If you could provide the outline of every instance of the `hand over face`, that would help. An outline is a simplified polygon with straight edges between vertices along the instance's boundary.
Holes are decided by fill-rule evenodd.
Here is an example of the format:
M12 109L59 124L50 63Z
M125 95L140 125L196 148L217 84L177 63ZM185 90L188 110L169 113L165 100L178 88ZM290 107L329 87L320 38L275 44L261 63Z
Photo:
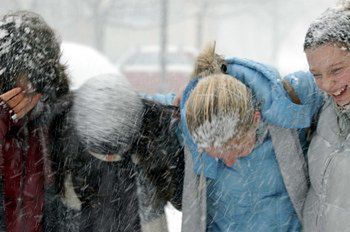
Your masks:
M12 114L12 119L14 120L18 120L22 118L29 112L34 108L39 101L41 97L41 94L28 94L22 90L22 88L17 87L1 95L0 96L1 105L9 107L10 114Z

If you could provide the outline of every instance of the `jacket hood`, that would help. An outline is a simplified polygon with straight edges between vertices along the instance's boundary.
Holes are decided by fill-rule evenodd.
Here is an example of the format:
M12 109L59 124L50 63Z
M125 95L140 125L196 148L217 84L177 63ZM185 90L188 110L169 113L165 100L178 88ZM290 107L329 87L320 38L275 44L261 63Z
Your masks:
M101 75L91 78L78 89L76 89L74 103L72 109L73 121L79 136L85 145L93 151L104 154L113 153L122 153L128 149L138 134L141 126L144 107L140 98L131 88L126 81L118 76L112 75Z

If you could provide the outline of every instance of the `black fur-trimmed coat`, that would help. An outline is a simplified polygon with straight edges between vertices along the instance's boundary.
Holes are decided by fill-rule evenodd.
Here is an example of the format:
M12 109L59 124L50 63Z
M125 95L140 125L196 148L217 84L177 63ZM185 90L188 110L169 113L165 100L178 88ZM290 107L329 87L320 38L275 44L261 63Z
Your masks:
M40 154L42 158L40 161L43 165L43 185L44 189L43 200L44 202L41 217L42 217L40 230L53 232L60 231L60 217L69 209L63 205L59 193L58 180L63 178L62 173L58 170L64 159L61 155L62 153L62 132L64 131L66 119L71 106L71 101L70 94L58 98L56 102L49 105L40 102L30 115L22 119L16 124L11 123L11 125L4 137L4 142L13 141L20 147L16 147L15 153L23 152L22 156L28 156L31 150L27 147L36 146L40 146ZM6 211L3 203L0 207L0 231L5 231L6 225L5 215ZM5 197L4 186L4 179L1 175L0 182L0 201L4 202ZM38 139L35 144L30 140L29 133L34 135ZM3 108L0 113L2 117L1 122L6 115L3 115ZM0 148L3 148L3 141L0 141ZM23 161L23 166L25 166L25 162L29 162L29 159ZM29 170L22 169L24 174ZM27 133L21 133L21 131L27 131ZM3 149L0 153L3 156ZM37 112L41 112L36 115Z
M2 174L0 178L0 199L3 203L4 198L11 196L16 204L16 219L28 217L33 221L37 230L42 231L60 231L60 215L65 214L66 209L61 203L59 193L60 189L58 185L62 172L58 171L65 162L62 149L62 133L65 129L67 116L71 106L68 77L65 72L65 67L60 61L60 43L55 33L40 15L26 11L18 11L6 14L0 20L0 29L1 33L0 40L0 96L16 87L20 87L29 96L36 93L41 93L40 102L23 118L14 123L9 121L13 113L5 102L7 108L1 110L1 124L6 121L6 132L0 142L0 147L5 144L0 156L9 154L6 150L7 144L11 141L14 153L21 156L22 174L20 185L24 185L23 179L27 178L28 182L32 181L30 177L36 175L38 185L32 183L28 185L34 189L29 198L36 198L38 204L34 203L29 208L16 203L23 201L21 195L28 194L25 190L17 188L21 196L16 199L11 192L8 196L4 196L3 187L13 181L7 181ZM9 212L0 207L0 230L3 231L4 225L7 224L7 230L16 229L11 222L5 220L5 214ZM28 223L19 224L20 230L34 230ZM43 158L31 165L31 159L29 153ZM38 170L38 174L29 172L30 166L42 166ZM44 189L44 200L42 208L38 206L41 202L42 185ZM33 208L39 208L38 213L31 214ZM13 164L18 162L13 158ZM12 169L11 164L6 168ZM0 163L4 160L2 156Z
M64 168L65 179L61 181L63 201L66 206L70 207L72 211L67 211L63 221L67 226L66 231L167 231L164 209L165 204L169 201L177 208L181 208L184 163L183 151L176 134L176 123L174 119L176 108L140 98L139 96L130 91L130 87L124 84L119 83L117 77L108 75L97 77L89 81L80 89L75 94L74 106L69 120L71 124L67 128L64 141L66 145L64 153L68 158ZM114 117L106 116L104 122L96 121L99 117L92 114L110 114ZM113 101L117 99L124 101L120 98L126 98L128 104L120 104L115 109L112 105L118 105ZM126 110L132 106L136 107L127 118L121 111ZM127 123L129 130L124 131ZM120 125L116 126L120 121L124 122ZM121 113L123 118L118 118ZM91 133L86 133L92 128Z

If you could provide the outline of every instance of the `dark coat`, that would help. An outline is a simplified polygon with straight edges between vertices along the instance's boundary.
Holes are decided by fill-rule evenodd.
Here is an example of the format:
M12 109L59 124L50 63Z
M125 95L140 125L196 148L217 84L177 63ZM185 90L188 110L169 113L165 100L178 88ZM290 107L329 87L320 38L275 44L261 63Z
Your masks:
M16 122L12 121L8 112L8 108L0 108L0 155L2 159L1 168L2 173L0 187L1 190L0 197L5 203L1 208L0 212L1 228L6 228L7 231L23 231L23 227L28 231L55 231L57 219L58 192L55 183L55 178L60 174L57 172L59 151L57 150L61 126L70 104L66 99L62 99L62 101L58 101L56 105L45 110L46 113L40 115L32 119L28 117Z
M9 109L0 109L0 143L1 169L0 198L5 204L0 206L0 226L3 231L6 226L7 231L57 231L59 220L57 216L60 208L56 176L59 180L60 173L57 171L61 164L61 134L66 115L70 107L70 100L68 79L65 73L65 67L60 62L60 45L53 31L40 16L32 12L20 11L5 15L0 21L0 29L3 33L0 37L0 95L16 87L21 87L26 94L41 93L41 99L34 109L18 122L10 121Z
M138 128L129 140L126 150L121 148L118 141L93 140L93 135L84 134L91 127L95 128L96 121L90 121L83 114L107 114L109 109L100 109L96 111L92 102L88 105L83 102L81 94L94 93L99 96L99 107L109 106L98 93L107 94L111 90L118 94L118 87L106 84L110 79L103 77L98 77L103 84L110 87L106 90L100 86L93 90L86 91L78 90L70 120L73 125L67 127L66 144L70 144L66 148L65 153L69 158L65 170L66 176L71 176L72 184L80 204L76 209L76 217L80 219L79 231L144 231L148 224L164 216L164 207L168 200L173 203L176 208L181 208L181 196L182 192L183 168L177 169L176 167L184 166L183 151L176 135L176 126L173 115L176 109L172 107L163 105L147 100L140 100L140 110L135 112L134 117L140 117L139 119L127 118L128 121L140 122ZM120 135L116 138L124 142L125 137L121 137L123 133L117 129L112 133ZM104 131L93 131L104 139ZM93 80L86 84L95 88ZM85 121L82 127L77 121L81 121L83 117ZM128 108L127 104L122 104L120 108ZM118 148L125 152L119 152ZM107 95L105 99L110 99ZM92 120L97 117L91 117ZM125 124L129 123L124 120ZM108 153L113 155L107 156Z
M71 209L67 211L61 217L62 230L69 231L147 231L146 227L162 231L161 225L153 226L165 218L164 207L169 200L176 207L181 209L182 182L183 178L183 168L175 168L184 166L183 151L176 135L176 127L173 115L177 109L146 100L142 100L128 89L124 94L120 93L122 87L115 76L102 76L89 81L76 91L73 108L69 115L63 136L63 153L64 161L59 162L65 164L59 172L64 173L65 178L60 180L59 186L62 186L63 203ZM128 117L118 118L120 112L133 104L135 108ZM116 107L117 103L112 100L109 94L115 94L120 100L124 97L129 100ZM105 122L96 121L98 116L111 114L113 122L108 122L109 118L105 117L106 125L101 125ZM124 126L130 124L129 130L123 134L116 125L122 120ZM111 136L105 136L107 132L111 132ZM86 133L92 128L91 133ZM98 85L93 81L99 81ZM129 131L135 131L131 135Z
M175 167L183 166L183 151L176 137L174 125L171 125L171 115L174 110L170 107L165 107L145 100L145 113L140 136L133 144L130 151L122 155L121 160L114 162L107 162L99 159L90 154L88 149L80 140L72 130L69 144L72 160L69 161L69 168L66 173L71 173L74 189L81 203L81 212L77 211L80 222L79 231L141 231L141 217L146 221L150 221L164 213L164 207L167 201L171 201L176 208L181 209L181 201L183 169ZM75 230L74 223L70 222L72 226L71 230Z

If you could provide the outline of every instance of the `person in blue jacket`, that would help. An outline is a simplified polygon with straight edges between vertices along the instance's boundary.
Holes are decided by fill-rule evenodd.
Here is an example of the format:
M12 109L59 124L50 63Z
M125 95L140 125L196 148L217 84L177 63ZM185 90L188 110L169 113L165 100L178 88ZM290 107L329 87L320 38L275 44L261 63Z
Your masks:
M308 187L308 174L302 146L306 142L305 129L309 127L323 101L322 95L318 90L310 73L298 72L289 75L285 78L300 102L296 104L285 89L276 70L268 66L249 60L234 58L225 60L214 53L214 48L209 48L197 59L197 66L192 79L185 89L180 103L181 113L181 127L185 148L185 171L182 208L183 213L182 230L187 232L198 231L301 231L302 209Z

